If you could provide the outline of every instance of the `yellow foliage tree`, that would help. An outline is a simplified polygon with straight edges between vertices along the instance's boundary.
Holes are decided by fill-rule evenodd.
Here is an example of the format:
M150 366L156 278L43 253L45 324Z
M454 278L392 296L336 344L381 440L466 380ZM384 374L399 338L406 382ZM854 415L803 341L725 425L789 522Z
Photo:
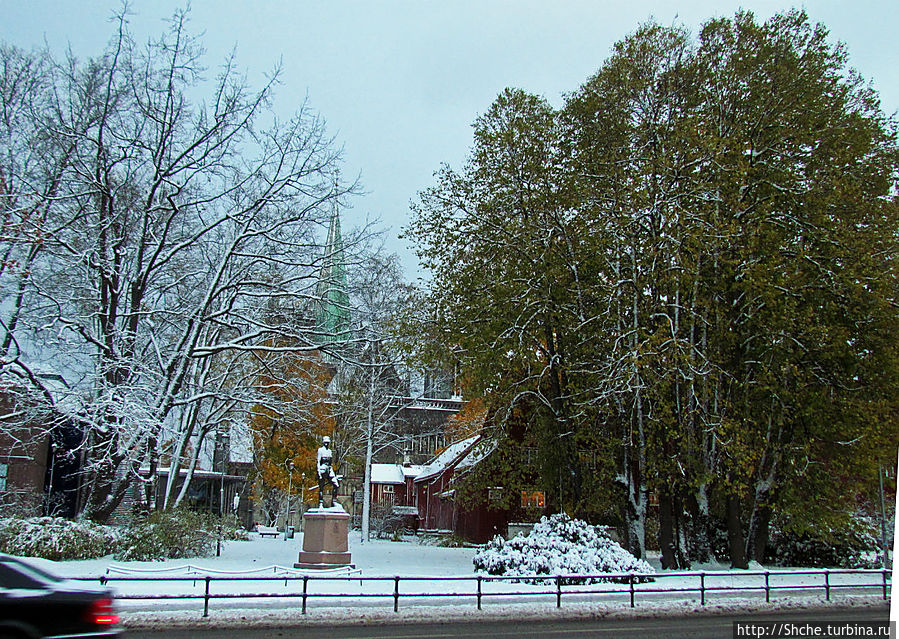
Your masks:
M479 433L484 426L487 410L484 399L477 397L466 402L458 413L452 416L446 423L444 430L447 442L452 443L460 441Z
M335 373L316 352L311 354L282 356L264 368L266 372L258 377L257 385L267 399L252 409L249 421L253 437L255 456L255 482L263 497L263 508L271 512L280 508L281 498L292 482L292 494L299 494L303 475L307 495L316 483L316 452L324 435L333 435L336 423L331 404L328 400L327 387ZM293 467L292 479L290 475L291 463Z

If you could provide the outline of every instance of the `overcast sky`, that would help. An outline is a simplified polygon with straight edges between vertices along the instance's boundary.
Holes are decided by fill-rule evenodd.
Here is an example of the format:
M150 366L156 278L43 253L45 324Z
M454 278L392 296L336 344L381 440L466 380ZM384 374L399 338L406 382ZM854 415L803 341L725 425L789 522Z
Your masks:
M410 278L416 275L414 254L396 235L407 222L410 199L432 183L432 174L443 161L459 168L471 145L471 125L504 87L513 86L544 96L555 106L561 106L563 94L574 90L599 68L614 44L651 17L663 24L683 23L695 33L709 17L730 16L741 7L754 11L760 21L796 5L806 9L812 19L828 26L833 40L847 43L851 63L880 92L884 111L891 114L899 109L899 6L898 0L811 0L800 4L760 1L524 0L371 0L364 2L333 0L193 0L191 12L192 31L205 33L206 63L212 69L236 46L238 64L247 70L253 86L260 87L264 73L283 61L282 83L276 94L276 108L286 116L308 98L345 150L344 176L360 175L365 191L342 216L345 228L374 217L390 228L387 248L400 254ZM111 0L0 0L1 39L28 49L47 41L56 52L68 46L80 57L99 54L114 32L109 18L120 2ZM133 0L130 26L140 41L164 29L163 19L187 3L168 0Z

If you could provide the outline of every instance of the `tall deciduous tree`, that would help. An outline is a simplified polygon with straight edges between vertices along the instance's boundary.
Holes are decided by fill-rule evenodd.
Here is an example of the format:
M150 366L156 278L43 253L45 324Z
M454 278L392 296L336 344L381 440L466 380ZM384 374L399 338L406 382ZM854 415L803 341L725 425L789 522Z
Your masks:
M334 181L339 157L319 118L304 105L290 120L280 121L269 110L277 71L260 91L253 91L230 58L204 84L200 42L188 33L185 14L177 13L162 38L141 46L132 41L123 15L109 48L97 59L53 61L43 54L31 56L3 48L4 123L2 163L3 214L8 229L18 229L3 245L12 251L2 273L4 354L3 374L26 382L46 403L77 415L86 433L85 515L100 520L107 518L146 464L154 477L161 440L185 428L196 434L212 429L232 411L255 404L253 373L237 360L260 350L301 352L316 349L314 327L296 320L302 313L274 318L264 312L262 301L272 297L303 311L316 296L320 235L332 200L348 190ZM63 376L71 395L66 400L47 392L41 379L48 372ZM71 401L85 399L81 408L72 410ZM202 102L191 98L205 90Z
M317 452L323 436L332 436L336 430L335 406L328 396L328 387L336 371L317 354L298 356L290 354L274 357L271 353L261 352L258 357L267 361L265 372L255 380L261 395L267 401L251 408L249 424L253 439L255 474L254 481L264 504L276 513L283 502L281 498L292 486L298 491L304 474L310 488L314 485L317 474Z
M489 393L492 405L508 410L525 400L534 407L532 423L543 443L542 473L555 508L580 499L580 475L576 460L577 433L584 418L583 407L577 404L570 372L587 346L581 328L588 323L581 279L583 225L569 204L561 153L558 114L542 99L519 90L505 90L475 125L475 142L469 163L460 174L446 168L437 175L438 185L421 195L409 233L418 240L424 262L434 270L432 294L447 349L459 352L472 394Z
M435 187L423 194L411 229L435 274L432 290L447 343L460 347L491 407L514 404L515 397L539 398L548 427L540 445L546 456L574 457L584 441L614 454L628 546L641 553L649 493L658 496L662 556L665 567L678 567L709 554L708 524L714 518L726 522L733 565L762 558L772 516L799 530L813 521L837 522L847 514L852 495L813 509L797 490L836 494L834 475L859 486L877 478L870 451L898 445L894 420L897 353L890 337L896 329L897 141L895 124L880 113L875 94L847 67L845 51L801 11L791 11L759 24L749 12L708 22L695 40L684 29L647 24L616 46L611 58L568 101L560 114L524 92L506 91L476 124L473 157L461 175L444 168Z

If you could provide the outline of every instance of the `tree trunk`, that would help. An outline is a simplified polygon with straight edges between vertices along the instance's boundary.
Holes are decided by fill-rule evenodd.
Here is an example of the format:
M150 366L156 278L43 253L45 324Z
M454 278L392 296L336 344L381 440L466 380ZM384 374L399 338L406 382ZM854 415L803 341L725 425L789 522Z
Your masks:
M628 551L639 559L645 557L645 519L646 515L645 500L645 491L639 486L627 486L628 495L625 505L626 546Z
M663 490L659 496L659 521L660 527L659 538L662 568L675 570L689 568L689 562L684 552L686 541L682 503L675 493L669 490Z
M771 507L766 503L756 506L752 516L749 529L747 543L748 541L747 553L748 557L753 560L760 563L764 563L769 538L770 522L772 511Z
M375 372L374 363L372 363L369 378L369 387L367 407L366 440L366 445L362 503L361 543L367 543L370 537L371 493L371 470L373 458L373 450L374 424L373 407L375 388Z
M726 518L728 542L731 561L731 568L744 569L748 569L748 563L745 550L745 542L742 528L739 496L728 495L726 502Z
M661 555L661 565L662 569L679 569L676 557L674 527L675 529L673 506L673 499L670 493L666 490L659 494L659 540Z
M645 554L646 487L643 477L641 460L642 452L637 452L637 460L631 459L634 452L631 447L625 446L624 470L619 479L626 493L624 502L623 517L625 524L625 544L628 551L638 558L643 558Z
M121 503L131 484L130 474L126 471L123 477L117 477L116 469L120 467L124 457L118 454L114 460L103 460L101 468L94 477L84 515L88 519L97 523L105 524L115 510Z
M174 508L178 508L188 493L189 487L191 481L198 462L198 458L202 449L203 443L208 432L208 429L202 429L197 439L196 446L192 453L191 460L183 482L174 503Z
M705 564L712 559L712 553L709 530L710 520L706 485L701 485L695 493L687 498L686 505L690 517L688 525L688 556L690 560Z

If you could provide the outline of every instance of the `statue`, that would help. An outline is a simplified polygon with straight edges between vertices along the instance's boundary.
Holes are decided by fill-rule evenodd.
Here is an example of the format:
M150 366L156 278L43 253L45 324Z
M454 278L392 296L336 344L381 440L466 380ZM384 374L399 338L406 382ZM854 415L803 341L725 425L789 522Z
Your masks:
M317 458L317 468L319 488L319 508L324 507L324 493L326 484L331 487L331 506L335 504L337 492L339 485L339 476L335 475L332 465L333 454L330 448L331 439L326 435L322 441L322 446L318 449Z

